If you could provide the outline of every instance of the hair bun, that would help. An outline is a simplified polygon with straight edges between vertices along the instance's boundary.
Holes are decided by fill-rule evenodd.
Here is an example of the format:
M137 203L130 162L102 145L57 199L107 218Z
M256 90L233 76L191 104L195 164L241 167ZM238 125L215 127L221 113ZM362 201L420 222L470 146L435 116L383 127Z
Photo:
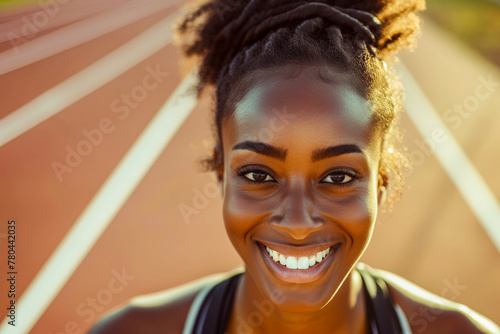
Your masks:
M306 2L308 3L299 4L294 8L276 15L265 18L259 24L255 25L253 19L244 26L251 26L250 30L242 29L245 33L240 40L238 34L235 41L241 40L238 49L248 45L253 41L263 37L268 32L277 29L292 21L297 21L302 22L308 19L319 17L333 25L344 28L346 27L355 31L358 37L363 39L369 45L376 46L377 38L380 33L381 23L375 16L368 12L360 10L335 6L319 2Z
M425 0L337 0L315 1L257 0L246 1L229 0L204 1L182 19L177 28L180 43L186 56L197 56L202 58L204 64L200 72L200 85L215 84L224 66L229 63L237 53L271 31L309 18L318 17L342 27L348 26L355 33L349 36L360 36L373 47L373 51L380 58L386 60L390 58L403 48L412 48L415 43L414 38L419 29L419 19L416 13L425 8Z

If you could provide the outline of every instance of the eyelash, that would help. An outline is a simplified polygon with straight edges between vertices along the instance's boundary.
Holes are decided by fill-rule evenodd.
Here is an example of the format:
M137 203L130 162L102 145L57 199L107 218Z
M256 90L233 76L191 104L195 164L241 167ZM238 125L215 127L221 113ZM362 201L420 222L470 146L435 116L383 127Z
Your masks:
M255 181L251 180L245 176L247 174L252 172L256 172L267 175L274 179L273 182L277 178L271 174L274 174L272 173L264 167L258 166L252 165L254 166L245 166L237 170L237 174L245 181L252 184L262 184L272 182L272 181Z
M345 168L338 168L331 170L324 174L321 178L320 184L321 183L327 183L331 185L336 186L342 189L343 187L347 187L348 186L359 179L361 175L357 172L351 169ZM345 175L351 178L349 181L342 183L324 182L323 180L329 176L331 176L332 175Z
M269 170L263 167L254 165L252 166L244 166L235 172L246 182L253 184L262 184L266 183L275 182L276 178ZM338 168L329 171L322 176L320 183L325 183L342 188L352 183L360 178L360 174L350 169L344 168ZM252 172L255 172L267 175L274 179L272 181L254 181L249 179L245 175ZM330 175L346 175L352 179L343 183L326 182L322 181Z

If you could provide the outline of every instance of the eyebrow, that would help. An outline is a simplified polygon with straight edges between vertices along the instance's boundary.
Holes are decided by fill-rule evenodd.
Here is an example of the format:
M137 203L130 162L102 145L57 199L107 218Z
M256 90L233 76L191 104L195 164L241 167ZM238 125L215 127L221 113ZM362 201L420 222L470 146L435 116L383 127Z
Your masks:
M249 150L259 154L261 154L277 159L281 161L285 161L287 153L287 149L282 148L260 142L252 141L246 141L236 144L231 150L236 150L240 149ZM330 146L325 148L319 149L314 150L311 156L311 161L314 162L328 158L350 153L363 153L359 146L352 144L343 144L345 145Z
M326 148L318 149L314 150L311 158L312 162L332 157L339 156L344 154L355 153L363 153L359 146L352 144L347 144L343 145L331 146Z
M287 150L285 149L260 142L250 141L246 141L236 144L231 150L243 149L252 151L256 153L265 155L277 159L281 161L285 161L287 153Z

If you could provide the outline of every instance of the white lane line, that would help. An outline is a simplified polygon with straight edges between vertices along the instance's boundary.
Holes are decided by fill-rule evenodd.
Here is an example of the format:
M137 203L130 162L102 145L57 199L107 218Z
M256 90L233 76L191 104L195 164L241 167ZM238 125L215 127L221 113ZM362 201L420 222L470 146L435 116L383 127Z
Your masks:
M141 34L76 74L38 96L23 106L0 120L0 147L81 99L117 77L163 48L171 42L172 38L171 26L179 13L174 13L153 26Z
M407 113L423 138L433 138L432 132L439 128L447 139L442 143L435 145L435 156L479 221L497 249L500 253L500 206L496 198L447 127L408 70L401 63L397 68L403 82L406 97L405 106Z
M0 43L7 42L11 45L16 45L16 42L24 42L23 38L27 39L34 38L39 34L47 30L54 29L64 25L69 24L107 10L114 6L123 4L125 0L108 0L103 2L102 0L72 0L70 3L63 4L47 1L45 5L40 2L36 3L27 3L23 6L19 7L14 7L10 6L4 9L0 4L0 15L2 18L0 24ZM33 23L35 15L37 18L37 24ZM46 21L39 22L40 18L43 20L46 16ZM21 37L21 41L16 39ZM29 34L35 34L34 36Z
M198 102L191 89L196 81L193 71L176 89L145 129L116 167L75 222L70 230L35 277L19 300L17 311L23 316L16 325L17 333L28 333L61 290L85 257L155 162ZM0 327L0 333L13 326L6 324L10 318L6 318Z
M72 24L67 27L62 28L20 45L17 49L10 48L0 54L0 75L4 74L44 59L99 37L152 15L162 10L172 6L181 1L179 0L173 0L169 1L161 0L148 1L140 0L135 0L102 13Z

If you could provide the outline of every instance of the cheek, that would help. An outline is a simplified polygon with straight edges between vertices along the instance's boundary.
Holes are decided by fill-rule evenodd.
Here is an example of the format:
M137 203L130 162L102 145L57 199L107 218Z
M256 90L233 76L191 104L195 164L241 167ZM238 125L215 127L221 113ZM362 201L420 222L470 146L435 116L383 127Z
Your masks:
M355 194L350 195L337 200L325 199L318 201L320 213L332 221L349 236L351 237L351 249L356 252L362 252L366 247L371 237L376 220L377 212L376 188L373 183L362 189L358 189Z
M353 240L352 249L355 253L362 253L367 246L371 238L375 224L377 208L376 206L376 202L365 198L358 197L352 200L349 220L350 224L344 226L348 229L348 233L352 236Z
M243 249L243 245L250 240L247 239L248 234L259 222L264 215L263 206L259 205L259 201L251 201L245 193L244 193L228 184L225 190L225 194L223 204L223 217L226 230L230 240L242 257L245 255L241 253Z

